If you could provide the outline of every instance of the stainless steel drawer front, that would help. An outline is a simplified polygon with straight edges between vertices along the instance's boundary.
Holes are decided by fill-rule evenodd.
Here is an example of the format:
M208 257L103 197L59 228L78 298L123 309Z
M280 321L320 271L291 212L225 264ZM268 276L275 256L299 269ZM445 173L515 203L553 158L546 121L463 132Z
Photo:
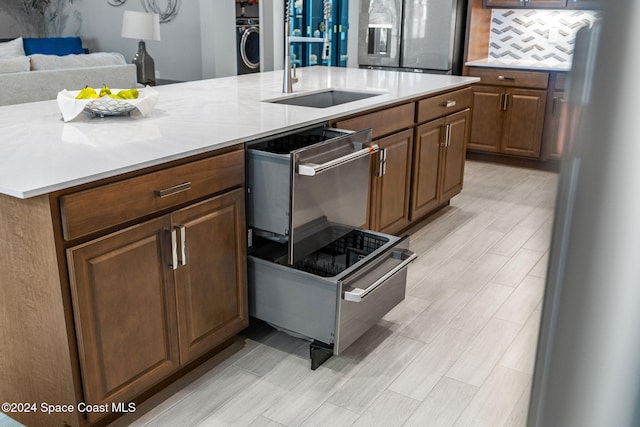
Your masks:
M334 351L335 355L339 354L379 321L383 316L404 299L406 288L407 267L417 256L408 249L410 240L406 236L393 247L361 268L353 274L339 281L338 304Z
M307 236L301 232L307 225L322 218L331 223L358 228L362 227L366 222L371 161L370 156L378 151L377 145L370 145L371 131L368 129L333 139L293 153L292 188L292 225L289 243L289 263L293 264L307 253L296 253L295 245Z
M401 260L398 264L366 288L367 289L356 288L350 291L345 291L344 296L344 300L352 302L361 302L378 287L384 285L385 282L390 279L397 273L407 267L409 263L413 262L417 258L416 254L408 250L393 250L389 258L396 260Z
M305 246L301 253L294 246L309 236L305 232L320 222L343 225L346 230L362 227L366 222L371 158L379 150L377 145L371 143L371 130L352 131L323 127L310 127L250 143L247 148L247 223L257 235L288 244L288 263L292 264L315 248Z

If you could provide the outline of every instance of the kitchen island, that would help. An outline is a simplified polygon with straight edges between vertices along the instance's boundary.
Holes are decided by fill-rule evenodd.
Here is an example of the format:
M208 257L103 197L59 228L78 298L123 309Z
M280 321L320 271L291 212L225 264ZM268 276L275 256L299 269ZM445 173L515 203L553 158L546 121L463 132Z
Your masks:
M161 96L152 115L98 118L82 117L63 124L55 101L0 107L0 126L3 130L0 161L0 230L6 250L0 256L2 299L0 306L1 401L17 403L7 415L29 425L66 425L77 426L105 424L163 386L226 346L248 322L246 290L246 245L244 215L244 142L298 128L326 122L349 125L373 123L374 137L394 148L397 134L404 137L401 152L411 160L413 135L436 147L435 157L446 160L446 145L463 145L456 152L463 152L470 109L469 87L477 78L315 67L298 70L300 81L289 96L330 88L382 93L374 97L322 109L262 102L281 98L282 71L162 86L157 88ZM450 196L438 178L437 203L445 203ZM461 180L459 166L441 175ZM424 169L415 164L403 176L409 189L409 174ZM429 149L419 155L429 160ZM393 187L391 181L380 188Z

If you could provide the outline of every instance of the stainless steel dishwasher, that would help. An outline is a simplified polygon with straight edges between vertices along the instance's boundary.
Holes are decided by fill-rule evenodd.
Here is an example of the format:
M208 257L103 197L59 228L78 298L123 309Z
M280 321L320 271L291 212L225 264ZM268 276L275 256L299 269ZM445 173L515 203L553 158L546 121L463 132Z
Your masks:
M409 249L409 239L361 229L366 220L371 169L382 175L385 169L385 152L371 142L371 129L354 132L322 126L286 133L247 144L247 219L249 242L248 270L250 314L290 334L310 341L311 368L315 369L333 354L338 355L370 328L405 297L407 265L417 257Z

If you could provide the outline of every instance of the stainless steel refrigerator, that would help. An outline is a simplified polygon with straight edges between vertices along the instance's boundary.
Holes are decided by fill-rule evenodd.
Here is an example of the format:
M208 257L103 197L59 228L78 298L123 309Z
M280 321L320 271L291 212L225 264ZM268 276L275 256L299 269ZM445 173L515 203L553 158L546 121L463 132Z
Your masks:
M640 142L638 101L640 97L640 56L637 51L640 40L640 3L636 0L605 1L601 25L579 32L569 84L568 113L564 122L571 146L561 168L552 241L528 420L528 427L623 427L640 426Z
M467 0L361 0L360 5L358 39L358 62L361 67L382 68L390 68L407 71L452 74L461 74L466 18Z

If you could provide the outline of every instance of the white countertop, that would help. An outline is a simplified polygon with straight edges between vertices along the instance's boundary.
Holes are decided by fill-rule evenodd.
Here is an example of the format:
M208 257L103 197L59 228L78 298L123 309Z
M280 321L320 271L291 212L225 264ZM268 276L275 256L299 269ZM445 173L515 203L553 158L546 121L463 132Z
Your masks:
M160 96L153 114L147 117L136 115L121 117L90 118L83 114L72 122L64 123L55 100L0 107L0 193L19 198L27 198L206 152L254 139L401 101L474 83L478 78L347 68L311 67L296 70L300 81L294 85L294 94L282 94L282 71L277 71L182 83L155 87ZM379 96L323 109L268 103L259 101L297 95L327 88L342 88L385 93Z
M475 67L484 67L503 68L514 69L561 72L568 72L571 68L571 63L547 62L524 60L515 60L493 59L488 58L479 60L469 61L465 63L466 66Z

